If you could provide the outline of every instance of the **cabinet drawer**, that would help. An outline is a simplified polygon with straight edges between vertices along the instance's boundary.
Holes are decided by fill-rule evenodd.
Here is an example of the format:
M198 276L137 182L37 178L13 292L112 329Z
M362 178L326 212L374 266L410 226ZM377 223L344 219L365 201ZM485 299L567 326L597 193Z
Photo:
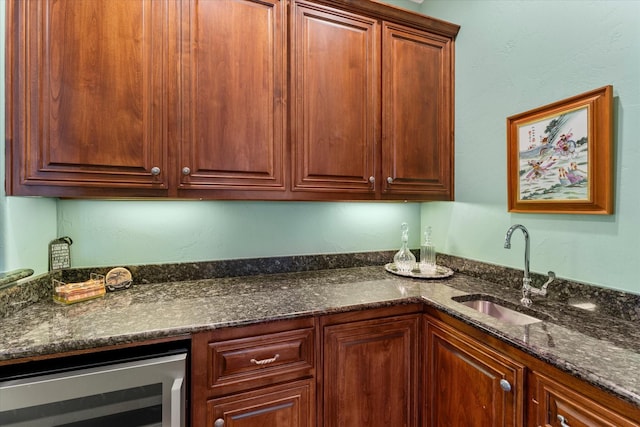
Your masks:
M305 377L313 375L314 361L314 330L309 328L217 342L208 343L208 366L207 373L208 387L213 391L213 395L221 395L271 384Z

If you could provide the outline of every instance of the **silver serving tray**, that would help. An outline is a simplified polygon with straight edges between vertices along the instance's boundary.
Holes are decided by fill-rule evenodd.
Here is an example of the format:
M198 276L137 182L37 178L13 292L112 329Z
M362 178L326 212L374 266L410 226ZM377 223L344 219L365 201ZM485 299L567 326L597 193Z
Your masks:
M393 274L405 277L409 277L423 279L437 279L446 278L452 276L454 272L450 268L438 265L433 273L422 273L419 268L414 269L410 272L402 272L398 271L394 263L389 263L384 266L385 270Z

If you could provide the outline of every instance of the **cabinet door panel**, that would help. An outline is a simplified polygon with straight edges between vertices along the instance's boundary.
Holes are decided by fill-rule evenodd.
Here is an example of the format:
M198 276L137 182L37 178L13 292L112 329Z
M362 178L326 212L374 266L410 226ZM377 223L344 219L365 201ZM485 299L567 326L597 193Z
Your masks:
M286 96L284 42L285 27L284 16L286 2L278 0L220 0L212 1L190 0L184 15L190 17L184 34L186 55L183 64L183 86L185 90L183 112L181 148L178 159L180 171L189 167L190 173L181 174L180 189L284 190L284 128L285 124L284 107Z
M372 192L375 188L368 178L375 175L375 152L378 103L378 28L375 20L308 3L299 3L295 5L293 48L293 98L296 102L295 106L292 148L294 175L294 190L319 191L345 191Z
M491 426L523 426L524 367L500 354L452 330L446 330L428 322L427 329L427 356L428 360L426 384L427 390L427 412L425 417L428 426L434 427L447 426L489 427ZM507 380L512 390L504 391L500 385L501 380Z
M313 380L306 381L288 384L279 387L265 388L252 392L233 395L228 397L210 400L207 405L207 426L214 426L217 419L225 423L217 422L225 427L312 427L314 415L313 397L314 397Z
M83 0L45 0L13 3L12 63L12 115L14 119L11 129L14 139L16 164L25 164L23 176L15 177L15 183L24 187L15 194L29 193L28 186L35 185L112 188L116 187L167 189L165 150L167 146L166 124L167 84L162 65L169 60L169 42L171 26L166 26L171 12L168 1L142 0L115 0L105 1ZM158 168L159 175L151 174L154 167Z
M448 199L452 197L453 174L452 65L452 40L400 26L385 23L383 27L382 112L382 154L383 192L387 194L400 193L423 193L427 198Z
M417 345L419 323L417 315L396 318L364 321L325 327L324 336L324 367L323 382L324 392L323 425L329 427L417 426L417 368L418 364Z
M532 402L530 414L532 419L529 424L533 426L552 426L562 427L561 420L567 425L574 427L636 427L640 425L640 420L634 422L618 414L606 406L579 393L544 375L533 372L530 376L532 395Z

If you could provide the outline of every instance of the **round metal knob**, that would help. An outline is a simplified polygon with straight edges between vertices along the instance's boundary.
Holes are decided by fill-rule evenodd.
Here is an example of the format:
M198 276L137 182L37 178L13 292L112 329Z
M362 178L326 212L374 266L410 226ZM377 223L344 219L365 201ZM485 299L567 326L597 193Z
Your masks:
M153 176L157 176L161 173L161 169L158 167L152 167L151 169L151 173Z
M512 388L510 382L504 379L501 379L499 383L502 390L506 392L507 392L511 391Z
M190 168L185 166L185 167L182 168L182 174L185 175L185 176L190 174L191 172Z
M563 427L570 427L570 426L567 422L566 418L563 416L558 414L557 417L558 421L560 422L560 426Z
M214 423L214 427L224 427L225 422L224 421L222 418L217 418Z
M387 181L389 184L393 183L394 179L393 178L389 176L388 178L387 176Z
M369 182L373 184L375 183L375 178L374 176L370 176L369 178Z

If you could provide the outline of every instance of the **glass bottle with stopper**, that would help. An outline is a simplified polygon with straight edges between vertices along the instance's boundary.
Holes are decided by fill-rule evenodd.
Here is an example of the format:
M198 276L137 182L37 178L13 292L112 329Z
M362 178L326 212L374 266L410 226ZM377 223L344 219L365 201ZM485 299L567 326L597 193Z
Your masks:
M416 263L416 259L412 252L408 249L408 232L409 228L407 223L401 223L401 239L402 245L399 251L395 254L394 259L394 263L396 268L398 272L405 273L410 273L415 267Z
M435 273L436 269L436 251L434 246L431 240L431 227L427 227L424 234L424 242L421 246L420 253L420 261L419 266L421 273L426 274L431 274Z

